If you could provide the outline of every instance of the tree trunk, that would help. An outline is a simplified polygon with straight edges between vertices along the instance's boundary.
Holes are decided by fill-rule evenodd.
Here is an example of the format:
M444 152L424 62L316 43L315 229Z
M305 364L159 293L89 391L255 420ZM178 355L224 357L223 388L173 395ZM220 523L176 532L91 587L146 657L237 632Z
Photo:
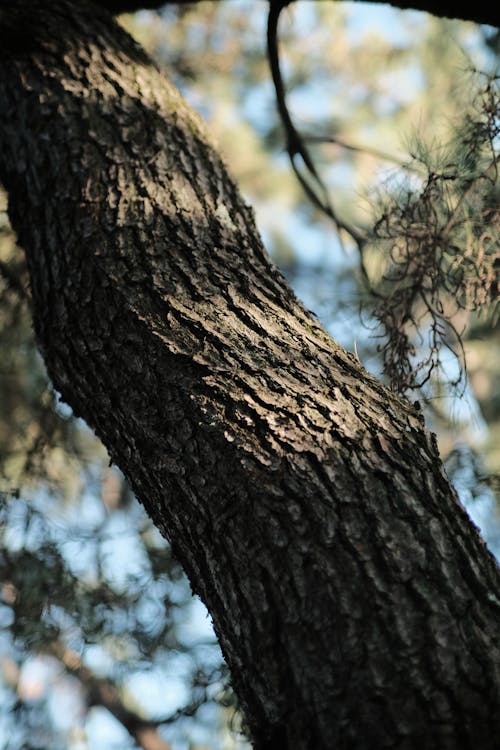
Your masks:
M253 219L197 117L132 40L106 14L83 2L74 7L66 0L8 0L0 9L0 176L9 193L9 213L29 262L37 337L54 384L74 410L92 426L177 555L210 612L255 749L328 750L375 748L498 748L500 725L500 573L445 477L434 441L416 408L386 390L328 336L295 297L262 248Z

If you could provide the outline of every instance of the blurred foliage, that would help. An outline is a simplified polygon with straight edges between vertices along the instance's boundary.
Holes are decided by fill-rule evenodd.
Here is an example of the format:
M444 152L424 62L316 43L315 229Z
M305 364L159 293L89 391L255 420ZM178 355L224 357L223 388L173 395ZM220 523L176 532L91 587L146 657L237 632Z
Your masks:
M3 705L11 709L11 718L22 724L3 728L8 738L2 747L17 748L33 738L33 726L43 727L46 746L73 747L71 735L95 704L102 703L99 686L104 680L108 690L115 690L126 709L141 719L151 720L166 737L170 726L174 726L173 740L205 732L216 738L219 706L231 706L232 698L227 694L225 669L211 629L197 623L197 606L185 577L167 545L137 504L110 512L98 496L85 493L78 500L64 507L42 494L28 501L5 494L0 498L1 553L0 557L2 652ZM61 691L66 692L67 712L58 712ZM112 470L117 485L123 482L117 470ZM150 687L137 690L147 681ZM124 740L123 748L134 745Z
M134 499L119 472L109 466L102 446L79 420L75 420L49 384L32 334L28 283L24 259L7 224L5 196L0 198L0 580L0 748L61 748L75 750L135 746L131 738L99 700L90 680L107 680L129 712L153 723L174 749L201 748L224 750L245 746L221 657L207 618L169 550ZM381 213L375 196L384 194L385 227L392 235L368 246L363 257L372 285L383 281L391 264L387 244L401 224L401 196L418 212L422 201L439 186L445 206L457 184L485 171L477 165L457 171L458 181L429 180L429 173L444 175L443 148L471 127L471 89L467 69L491 70L498 47L498 36L469 24L434 19L422 14L356 4L296 3L280 19L280 48L289 104L297 128L306 140L338 213L348 222L370 232ZM122 17L122 22L168 72L190 102L201 113L256 214L265 242L299 294L343 346L355 351L367 368L381 375L383 364L375 329L374 299L360 270L357 250L347 236L337 237L333 226L304 196L288 165L265 53L266 3L200 3ZM438 433L448 471L465 503L487 523L486 538L494 548L499 540L494 481L500 470L500 366L499 323L486 313L457 306L449 320L462 334L469 376L461 398L451 396L448 384L456 372L451 361L443 374L428 381L423 394L430 423ZM386 191L395 185L399 209L390 204Z

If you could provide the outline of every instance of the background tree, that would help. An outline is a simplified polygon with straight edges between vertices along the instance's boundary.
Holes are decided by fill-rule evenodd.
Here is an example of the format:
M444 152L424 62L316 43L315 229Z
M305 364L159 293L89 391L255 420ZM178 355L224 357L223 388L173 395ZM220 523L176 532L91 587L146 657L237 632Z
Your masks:
M261 68L263 71L262 62L262 58L260 60ZM287 243L288 245L290 244L288 243ZM38 454L33 454L36 455Z

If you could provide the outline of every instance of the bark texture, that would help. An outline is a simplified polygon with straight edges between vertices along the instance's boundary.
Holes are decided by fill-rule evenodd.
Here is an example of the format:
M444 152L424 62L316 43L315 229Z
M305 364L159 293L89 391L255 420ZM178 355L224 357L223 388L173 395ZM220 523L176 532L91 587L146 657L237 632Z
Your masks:
M254 221L198 119L167 80L108 15L81 1L76 8L65 0L7 0L0 8L0 176L9 192L9 214L29 261L37 337L54 384L74 410L93 427L187 570L194 590L208 606L256 749L303 750L410 748L498 748L500 727L500 578L498 568L457 500L443 472L435 444L415 407L389 393L329 337L299 302L263 250Z

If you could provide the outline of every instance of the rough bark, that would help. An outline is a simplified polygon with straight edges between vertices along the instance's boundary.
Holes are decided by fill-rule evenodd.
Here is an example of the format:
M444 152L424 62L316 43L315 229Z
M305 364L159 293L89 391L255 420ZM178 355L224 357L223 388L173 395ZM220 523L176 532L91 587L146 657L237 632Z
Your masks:
M172 546L210 612L256 749L413 748L497 748L500 728L500 578L498 568L456 498L442 470L435 443L414 406L388 392L328 336L295 297L262 248L252 217L199 121L146 56L110 18L81 2L76 10L67 0L8 1L0 6L0 32L6 44L0 52L0 177L9 192L9 212L29 262L37 337L53 382L73 409L93 427Z

